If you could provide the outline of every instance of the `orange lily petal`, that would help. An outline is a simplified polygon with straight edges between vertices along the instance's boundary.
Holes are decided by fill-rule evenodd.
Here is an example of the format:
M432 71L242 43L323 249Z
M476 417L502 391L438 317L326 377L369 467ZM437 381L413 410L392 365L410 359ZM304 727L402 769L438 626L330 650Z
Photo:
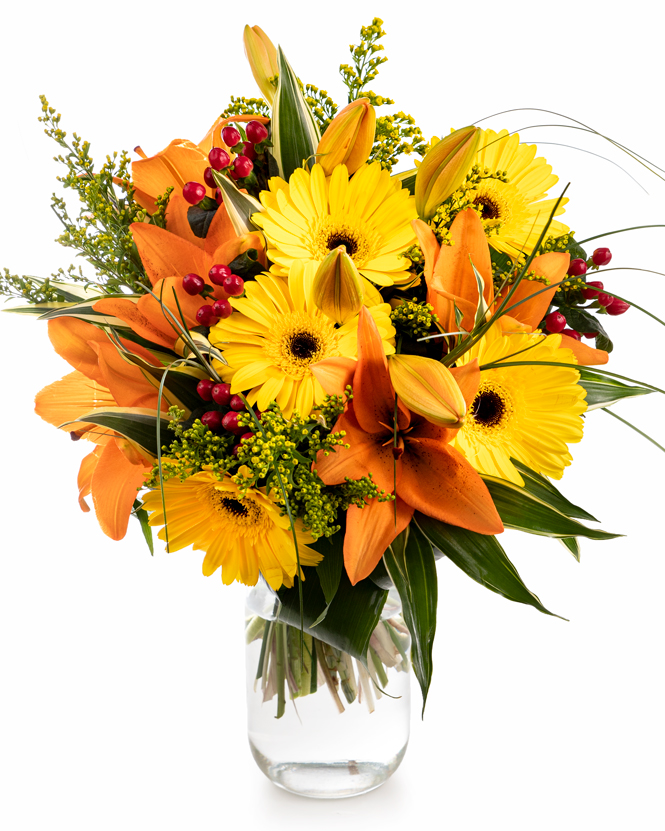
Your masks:
M61 317L48 321L48 332L49 338L57 354L63 358L76 370L104 386L104 382L98 367L96 354L89 344L93 342L102 343L109 340L107 335L102 331L91 324L71 317Z
M83 413L106 406L115 406L116 402L108 389L90 378L79 371L75 371L42 389L35 397L35 411L42 419L56 427L75 420ZM83 423L62 428L68 432L79 431L84 427Z
M114 540L120 540L125 536L129 519L138 488L143 484L146 474L151 468L131 464L113 440L104 449L95 468L91 482L91 490L97 519L104 533Z
M558 285L565 277L570 261L570 255L560 252L551 252L536 257L532 262L529 270L533 271L539 276L549 280L549 287L543 291L545 287L541 282L524 279L520 282L511 298L507 307L508 314L516 320L535 329L546 314ZM526 300L513 308L512 306L522 300ZM509 289L503 292L503 298L508 293Z
M433 275L434 267L440 251L440 246L433 231L429 225L420 219L415 219L411 223L417 238L425 259L424 275L427 282L429 283Z
M439 289L446 293L472 304L473 314L459 306L464 315L462 326L469 332L473 326L475 312L478 302L478 286L473 266L477 269L484 282L483 296L488 306L492 304L494 296L491 261L489 248L480 218L474 210L468 208L458 214L451 226L450 233L454 244L450 246L442 246L434 268L432 279L428 284L431 289ZM454 331L456 327L454 313L451 319L449 311L449 317L441 324L447 327L447 331Z
M154 210L156 197L162 195L170 185L174 188L176 193L180 193L184 185L191 180L203 183L203 173L208 164L207 154L191 141L176 138L163 150L151 157L132 162L132 180L139 192L137 201L148 211ZM147 205L139 200L147 195L149 199ZM213 192L207 188L209 195Z
M369 501L363 509L351 505L347 512L346 530L344 542L344 557L345 567L350 580L353 585L371 574L387 548L400 533L408 526L414 511L401 500L381 502L376 498Z
M467 408L472 404L476 396L480 380L480 372L478 360L479 359L475 358L466 364L460 367L451 368L451 372L461 391L465 401Z
M566 348L571 349L579 365L584 366L608 364L609 356L608 352L591 347L577 340L566 335L561 335L561 348Z
M188 273L196 273L206 279L208 271L206 267L207 259L203 251L195 245L159 227L142 223L132 223L131 229L138 251L147 274L154 287L160 280L177 276L181 278Z
M395 479L398 483L401 471L401 460L397 460L395 468L392 437L386 430L383 434L365 432L359 425L352 406L339 418L334 427L335 431L345 430L349 448L340 448L326 456L324 452L317 454L316 469L323 482L328 485L344 483L346 477L357 479L372 474L376 485L390 494L394 491Z
M153 343L171 349L175 343L176 335L164 316L158 302L148 295L144 295L140 300L117 298L104 298L93 305L94 310L106 314L113 315L129 325L134 332ZM143 309L139 308L138 302L148 297L157 309L159 313L155 312L154 307L147 303L143 303Z
M197 237L191 229L187 213L190 205L180 193L173 193L168 203L165 216L166 226L166 230L187 241L198 248L203 249L205 244L205 239Z
M488 491L481 478L461 454L451 447L432 439L422 438L415 440L407 440L407 449L402 458L402 476L398 485L398 495L414 509L447 523L479 533L492 535L503 532L503 525Z
M91 486L92 478L103 448L97 447L91 453L84 457L81 463L78 474L77 483L79 490L79 495L78 499L82 512L89 512L90 509L84 498L91 493Z
M353 383L354 389L354 413L361 428L370 433L380 430L379 424L393 425L395 410L395 395L391 382L382 340L376 324L366 307L362 307L359 314L358 329L358 361ZM403 406L398 405L398 424L402 430L409 424L410 416Z
M158 384L152 377L124 359L114 344L108 342L104 344L92 344L98 356L99 366L106 385L110 391L117 405L123 407L142 407L156 410L158 398ZM167 401L162 399L162 409L168 411Z
M357 366L357 362L351 358L339 357L331 357L310 365L310 368L314 376L323 388L326 394L331 395L342 395L347 386L352 384L355 371Z

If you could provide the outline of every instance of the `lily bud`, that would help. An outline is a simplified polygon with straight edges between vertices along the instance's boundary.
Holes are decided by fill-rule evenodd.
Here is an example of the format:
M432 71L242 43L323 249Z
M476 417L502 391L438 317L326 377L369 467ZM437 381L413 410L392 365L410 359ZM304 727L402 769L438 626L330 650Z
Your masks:
M410 410L421 415L429 421L439 426L449 428L458 428L464 425L467 407L461 391L450 370L437 361L420 356L408 354L396 354L388 357L388 364L391 382L398 397Z
M351 258L346 252L345 246L340 245L328 254L319 267L316 273L313 284L313 298L317 306L325 315L338 324L342 324L358 314L363 304L364 294L361 276Z
M345 164L350 175L356 172L368 159L374 142L376 121L375 111L367 98L360 98L347 105L337 114L324 133L317 147L317 161L324 169L326 176L331 175L336 165Z
M271 107L276 91L276 79L279 74L276 48L260 27L245 25L243 36L245 51L254 78L263 96Z
M416 209L423 220L428 221L433 217L437 209L462 183L471 166L478 148L481 132L479 128L471 126L456 130L433 146L425 156L417 171L415 182Z

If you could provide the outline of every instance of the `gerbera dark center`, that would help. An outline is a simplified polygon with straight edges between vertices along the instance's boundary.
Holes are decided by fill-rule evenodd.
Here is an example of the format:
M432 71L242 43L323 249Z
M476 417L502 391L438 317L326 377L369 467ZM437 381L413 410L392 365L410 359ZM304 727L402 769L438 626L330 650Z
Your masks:
M490 427L500 423L506 410L504 401L499 394L490 390L486 390L477 395L473 403L472 410L472 416L477 423Z
M316 337L308 332L300 332L293 335L289 341L289 349L293 357L304 360L310 359L319 349L319 343Z
M236 517L240 517L244 518L248 517L249 513L246 507L238 500L231 498L222 498L220 501L221 506L227 510L228 512Z
M341 245L346 248L346 252L349 256L353 256L357 252L358 248L356 240L344 234L335 234L329 238L326 245L331 252L336 248Z
M501 216L499 204L490 196L486 194L479 194L474 200L474 204L481 206L481 215L482 219L487 220L497 219Z

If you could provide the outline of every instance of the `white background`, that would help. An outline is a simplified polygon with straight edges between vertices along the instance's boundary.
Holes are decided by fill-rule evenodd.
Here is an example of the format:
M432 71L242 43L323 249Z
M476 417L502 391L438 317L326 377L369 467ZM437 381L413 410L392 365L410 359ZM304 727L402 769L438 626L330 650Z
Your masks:
M122 544L110 542L77 506L76 473L84 449L31 413L34 393L70 370L51 350L43 323L2 314L0 665L0 826L9 831L41 829L161 829L392 827L397 823L451 829L662 829L662 787L663 461L661 452L602 412L593 413L562 484L565 493L626 538L604 543L584 543L580 565L556 541L505 534L505 546L527 584L566 623L505 600L470 581L449 562L439 564L440 594L434 680L424 723L415 707L411 745L401 769L384 788L354 800L318 803L291 796L273 787L253 764L245 739L241 588L201 577L199 553L148 554L135 526ZM63 115L62 126L91 140L93 157L140 144L150 155L176 137L199 140L232 94L257 96L242 50L242 26L258 23L282 46L299 75L344 101L337 65L349 60L347 48L376 13L385 20L388 61L371 87L414 115L428 136L511 107L539 106L574 116L664 165L660 28L644 0L627 4L499 2L397 4L379 0L317 4L127 3L15 4L2 22L1 263L14 272L45 276L72 258L52 241L60 231L48 204L57 171L51 158L56 149L36 121L42 91ZM577 131L548 129L522 131L523 139L576 144L624 165L649 190L649 197L619 168L596 157L555 146L541 146L563 183L572 182L567 220L579 238L631 225L665 221L663 183L605 143ZM607 322L617 345L609 369L665 387L662 326L634 311ZM663 230L648 230L607 238L617 265L665 270ZM607 286L663 315L662 277L620 270L607 275ZM656 395L619 405L617 411L665 444L664 401ZM523 112L487 122L516 129L561 118Z

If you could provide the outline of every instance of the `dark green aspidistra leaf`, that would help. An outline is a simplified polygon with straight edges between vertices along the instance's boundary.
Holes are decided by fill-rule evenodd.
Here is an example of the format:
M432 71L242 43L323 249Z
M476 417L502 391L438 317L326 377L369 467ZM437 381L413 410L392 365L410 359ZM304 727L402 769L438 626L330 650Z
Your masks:
M596 522L598 521L595 517L583 509L567 500L549 480L515 459L511 458L512 463L523 477L525 489L538 499L546 503L556 510L570 517Z
M400 596L405 622L411 634L412 640L411 657L415 673L421 688L424 710L433 670L432 654L436 625L436 613L438 596L436 566L432 545L413 521L392 543L384 555L385 566Z
M532 606L541 612L558 617L544 607L537 596L526 587L514 566L495 537L483 535L444 523L420 513L415 513L414 520L432 544L475 581L510 600Z
M109 408L108 410L101 410L88 413L75 420L72 424L80 422L97 424L115 431L121 435L135 442L151 456L156 458L157 454L156 427L157 421L156 414L138 413L127 410ZM167 435L166 431L170 422L166 418L161 418L161 427L162 435Z
M635 397L651 393L653 390L638 386L629 385L617 380L603 376L586 367L580 367L580 379L579 384L587 391L586 400L588 409L594 409L609 406L614 403L625 398Z

